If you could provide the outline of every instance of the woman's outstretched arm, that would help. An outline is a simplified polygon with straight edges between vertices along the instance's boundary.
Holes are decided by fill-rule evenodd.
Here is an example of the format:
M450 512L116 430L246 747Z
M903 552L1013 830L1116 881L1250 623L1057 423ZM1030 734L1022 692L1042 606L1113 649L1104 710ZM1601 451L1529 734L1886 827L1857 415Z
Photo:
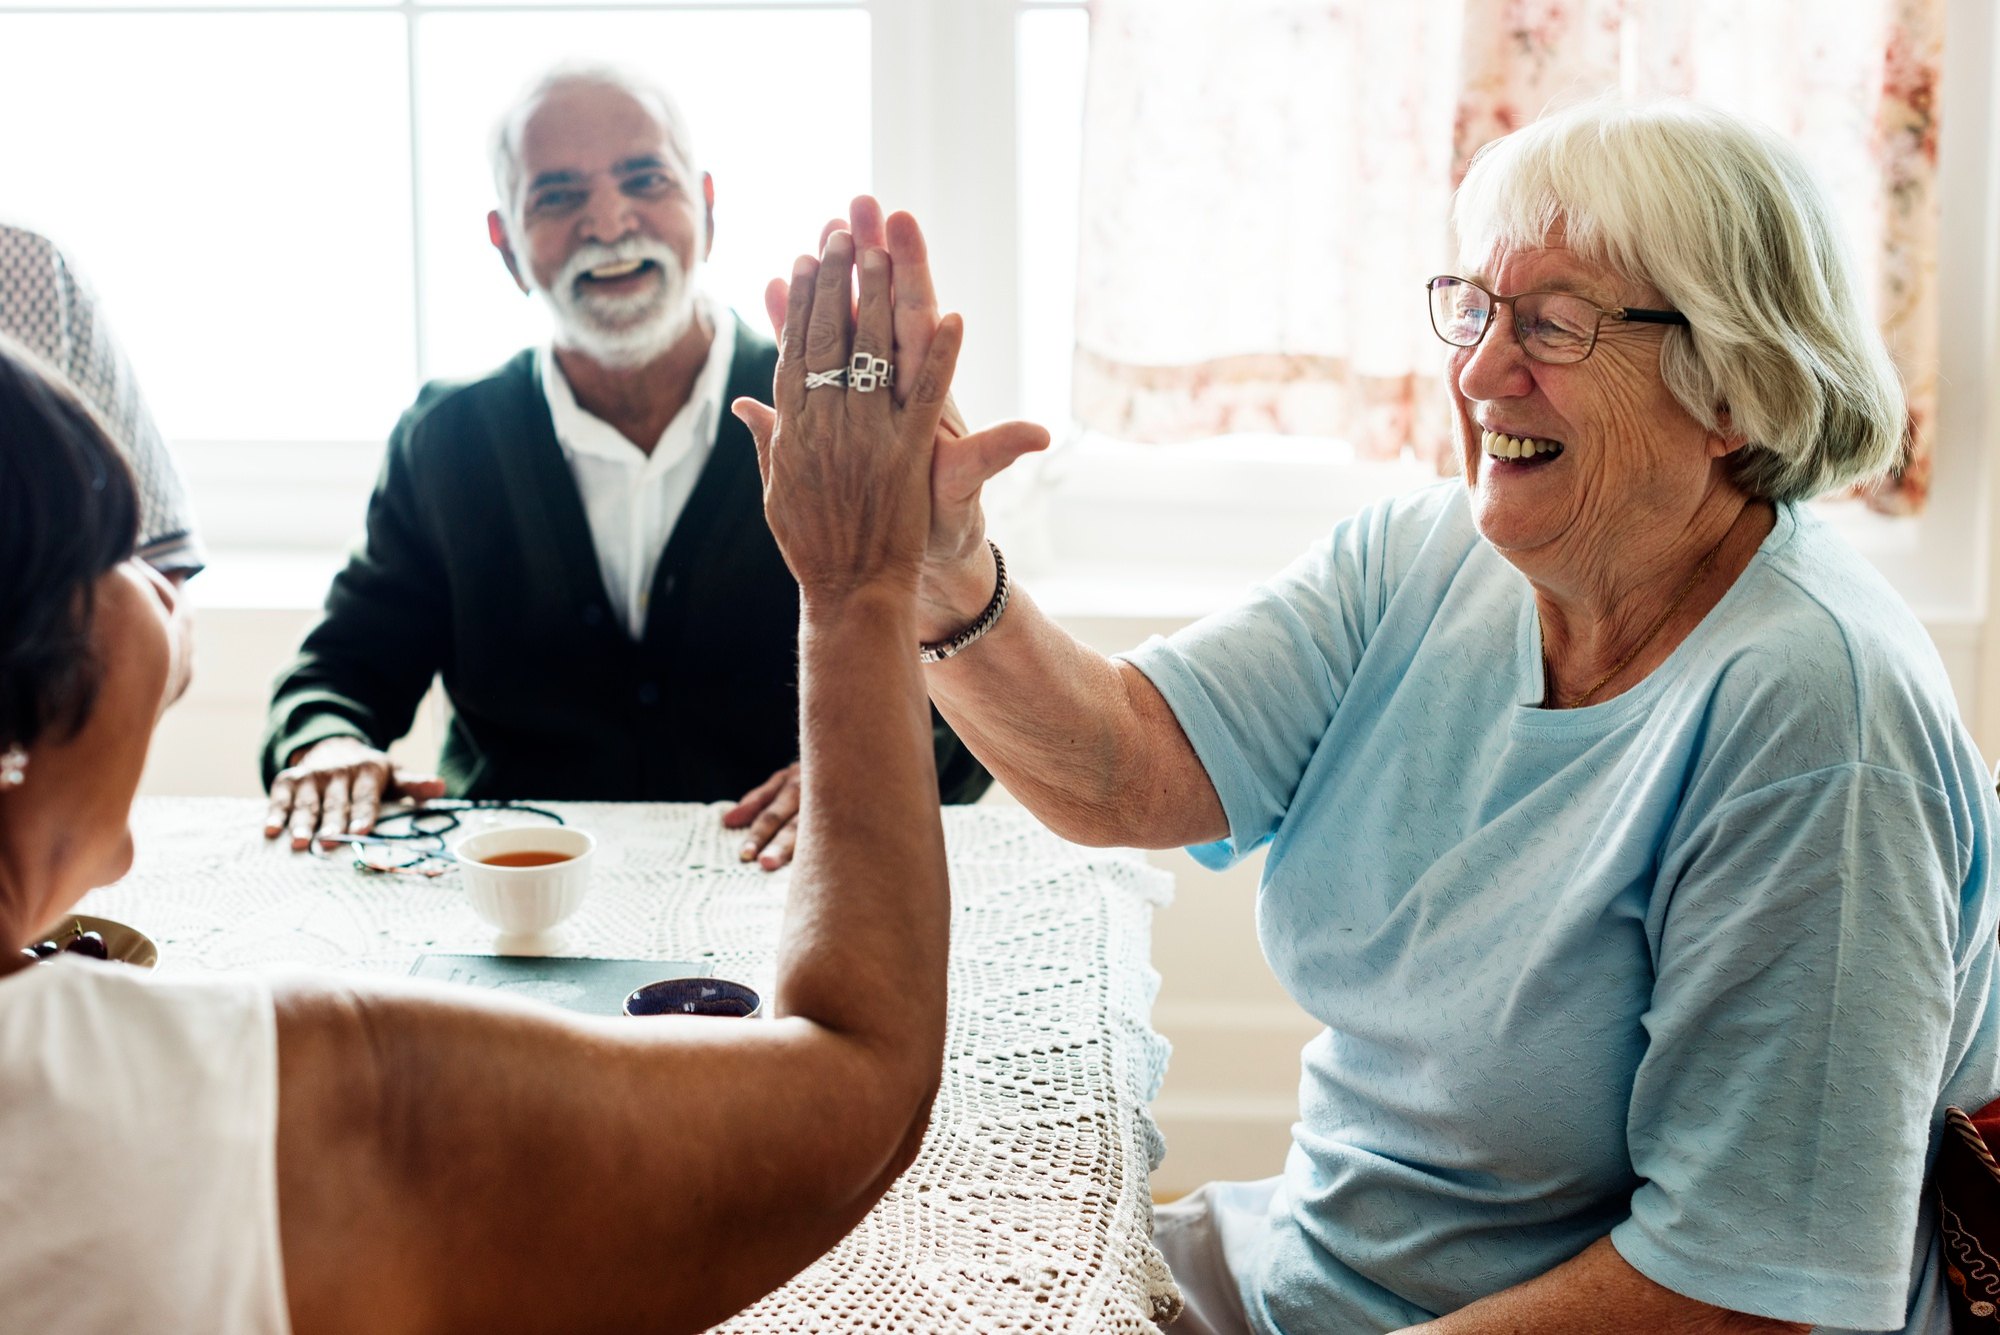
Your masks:
M779 371L775 429L759 432L770 522L802 586L801 675L805 839L789 892L772 1022L592 1020L466 991L300 980L279 990L279 1200L288 1292L297 1332L702 1330L782 1283L849 1231L916 1155L940 1077L950 908L927 708L915 654L915 592L928 518L930 449L957 350L957 326L941 331L906 406L841 388L804 390L804 373L846 363L852 246L844 234L830 242L823 267L801 260ZM857 349L888 347L887 257L864 262Z
M1438 1320L1405 1329L1397 1335L1621 1335L1635 1330L1665 1335L1806 1335L1810 1326L1725 1310L1669 1290L1630 1266L1606 1237L1539 1277L1491 1295Z
M1170 708L1142 673L1086 647L1045 617L1018 585L998 626L963 655L925 668L926 684L941 713L977 758L1034 814L1057 833L1084 844L1170 847L1220 839L1229 832L1219 797ZM950 413L931 466L932 506L917 624L924 642L945 640L976 620L994 591L996 574L980 502L983 484L1025 454L1047 446L1048 432L1025 422L1005 422L967 435ZM854 199L848 219L829 223L829 232L850 223L859 244L884 246L892 261L894 361L905 379L923 363L940 322L925 240L913 216L900 212L886 217L872 196ZM773 326L782 330L792 285L773 279L765 298Z
M1079 843L1164 848L1215 841L1228 835L1228 823L1213 784L1164 698L1140 670L1085 646L1043 614L1026 589L1015 587L998 625L964 653L924 669L931 697L959 736L1017 799L1056 832ZM977 549L954 566L937 565L927 571L925 607L919 630L929 641L944 640L975 619L994 590L994 562L982 538Z

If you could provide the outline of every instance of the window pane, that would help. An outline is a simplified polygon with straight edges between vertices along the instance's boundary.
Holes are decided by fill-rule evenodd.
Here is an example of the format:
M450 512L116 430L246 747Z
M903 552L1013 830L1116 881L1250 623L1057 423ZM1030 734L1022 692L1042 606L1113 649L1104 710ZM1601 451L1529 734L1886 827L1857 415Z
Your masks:
M399 0L0 0L0 14L13 10L75 10L196 8L213 9L282 9L310 7L316 9L349 7L360 8L392 8Z
M170 438L295 439L382 436L412 392L413 352L404 28L395 14L0 15L0 124L34 129L0 136L0 211L48 232L69 248L96 288L112 325L127 348L162 429Z
M1023 416L1056 429L1071 420L1071 371L1074 346L1081 134L1089 34L1087 14L1078 8L1024 12L1018 20L1017 79Z
M869 33L867 15L855 11L480 13L429 15L418 20L424 277L429 376L478 374L548 334L540 302L521 296L488 242L485 218L495 201L487 154L490 129L499 112L540 72L567 58L615 60L657 77L679 102L716 191L714 246L703 282L761 332L768 332L761 295L770 278L785 274L795 256L812 248L823 224L870 184Z
M421 4L443 8L470 6L518 5L541 7L575 5L597 8L626 4L645 7L690 10L746 9L751 10L781 10L807 8L834 8L865 9L867 0L417 0Z

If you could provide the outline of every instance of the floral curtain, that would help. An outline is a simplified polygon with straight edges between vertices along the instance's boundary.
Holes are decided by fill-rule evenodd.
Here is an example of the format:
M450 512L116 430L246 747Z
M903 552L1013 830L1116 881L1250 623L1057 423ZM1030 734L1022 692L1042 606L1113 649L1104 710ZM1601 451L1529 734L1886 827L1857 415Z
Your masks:
M1451 468L1440 350L1424 319L1420 282L1452 266L1447 220L1450 193L1476 148L1556 106L1615 89L1628 98L1686 95L1762 119L1790 137L1828 184L1857 250L1878 319L1910 391L1911 427L1903 466L1870 499L1889 511L1920 508L1928 483L1928 438L1935 398L1937 96L1944 0L1108 0L1095 0L1082 188L1075 406L1083 424L1132 440L1168 441L1241 431L1344 437L1365 457L1393 457L1405 449Z

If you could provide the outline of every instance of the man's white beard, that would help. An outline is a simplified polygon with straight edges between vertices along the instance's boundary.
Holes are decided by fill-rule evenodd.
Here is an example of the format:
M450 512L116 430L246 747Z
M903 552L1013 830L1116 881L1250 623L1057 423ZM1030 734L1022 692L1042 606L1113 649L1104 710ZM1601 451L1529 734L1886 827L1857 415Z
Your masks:
M611 369L632 369L649 363L675 345L687 332L695 319L694 285L675 252L663 242L646 238L628 238L613 245L586 244L571 256L549 287L535 289L549 307L557 325L557 342ZM588 293L582 275L598 266L647 259L656 265L660 281L650 289L619 298Z

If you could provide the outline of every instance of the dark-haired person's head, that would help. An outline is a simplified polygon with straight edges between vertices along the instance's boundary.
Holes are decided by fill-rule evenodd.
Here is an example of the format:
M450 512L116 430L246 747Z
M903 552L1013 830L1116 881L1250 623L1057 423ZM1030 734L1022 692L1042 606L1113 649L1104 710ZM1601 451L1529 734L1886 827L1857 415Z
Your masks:
M16 345L0 342L0 580L0 972L17 965L19 944L63 914L86 890L121 876L131 860L127 819L155 722L187 683L187 629L171 586L133 557L139 505L131 474L94 417L58 378Z

